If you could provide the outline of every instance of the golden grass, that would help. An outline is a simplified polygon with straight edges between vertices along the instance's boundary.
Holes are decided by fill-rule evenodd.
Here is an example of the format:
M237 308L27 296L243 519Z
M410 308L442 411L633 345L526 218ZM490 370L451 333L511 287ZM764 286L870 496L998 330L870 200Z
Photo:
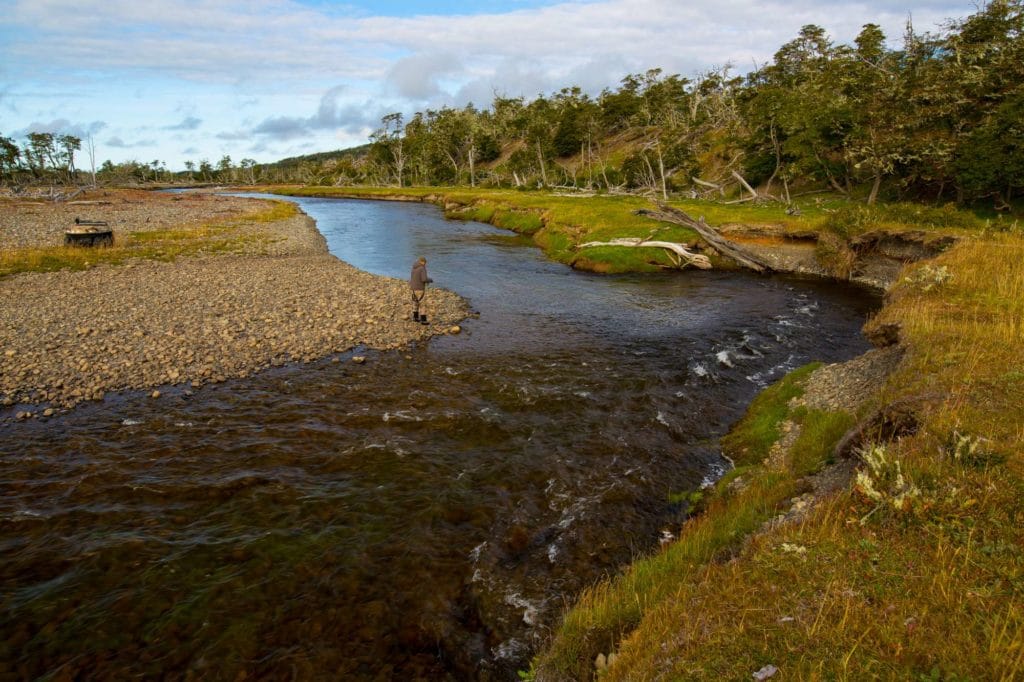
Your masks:
M100 264L117 265L129 259L173 260L179 257L203 254L210 255L239 252L263 240L259 235L247 234L242 231L245 226L268 223L286 219L298 213L297 207L291 202L275 201L272 206L225 220L220 220L196 226L182 226L156 230L131 232L118 236L111 247L80 247L66 246L0 249L0 277L23 272L45 272L61 270L83 270Z
M685 525L678 543L630 567L626 573L585 593L529 673L539 679L590 679L596 654L617 653L602 680L688 679L747 679L764 665L776 665L784 679L1010 680L1024 677L1024 362L1021 352L1024 317L1024 238L988 234L965 240L935 260L909 267L872 324L899 322L907 351L903 362L873 403L918 398L920 424L918 433L883 447L881 473L865 470L866 479L826 499L801 521L772 528L735 524L731 546L742 547L731 560L689 552L684 548L705 542L708 527L742 516L737 507L778 503L800 488L799 474L815 467L799 441L788 471L771 473L755 465L742 471L750 486L739 495L720 485L702 517ZM836 436L826 419L821 430L829 441ZM649 576L638 590L635 575Z

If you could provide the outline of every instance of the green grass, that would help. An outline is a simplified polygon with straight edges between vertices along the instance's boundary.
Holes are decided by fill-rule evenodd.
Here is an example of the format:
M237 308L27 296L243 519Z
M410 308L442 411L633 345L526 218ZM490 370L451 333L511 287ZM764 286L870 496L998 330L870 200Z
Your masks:
M800 425L800 432L791 449L790 468L793 474L799 477L817 472L822 467L832 463L832 452L840 439L856 422L853 416L845 412L832 412L806 408L795 411L792 416L795 422Z
M327 196L369 199L390 199L433 202L445 207L447 217L485 222L532 237L551 259L579 269L608 273L627 272L648 272L677 267L663 249L618 247L578 248L583 243L625 237L648 237L694 245L700 243L696 233L686 228L633 215L637 209L653 207L651 201L642 197L613 195L569 196L543 191L431 187L269 187L267 191L294 196ZM787 207L779 203L729 205L723 202L673 199L668 203L714 226L737 224L752 227L766 227L783 234L826 234L832 236L834 254L822 253L825 264L838 274L849 273L852 255L845 241L871 229L897 230L925 229L945 233L984 229L986 222L973 213L949 207L928 208L909 204L878 205L870 208L833 195L798 198L799 215L786 214ZM733 267L730 261L713 256L715 267Z
M762 463L767 458L772 446L781 437L780 426L789 413L789 401L803 395L805 382L812 372L822 365L818 362L806 365L791 372L756 396L742 419L721 440L722 451L738 466Z

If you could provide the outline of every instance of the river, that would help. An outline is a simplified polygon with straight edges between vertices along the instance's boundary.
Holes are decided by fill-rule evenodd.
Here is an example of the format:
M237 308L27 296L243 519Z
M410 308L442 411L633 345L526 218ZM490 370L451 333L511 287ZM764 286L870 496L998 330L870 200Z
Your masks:
M440 337L405 351L367 354L366 364L323 361L287 366L193 392L165 386L167 398L154 402L141 393L109 397L48 421L11 424L0 435L0 674L58 679L91 678L272 679L515 679L575 594L676 532L687 511L680 499L725 471L715 443L760 389L808 360L845 360L868 348L858 329L880 301L865 291L818 281L711 271L617 276L590 275L550 262L525 239L483 224L448 221L431 205L309 198L295 200L316 221L334 255L370 272L405 278L415 257L425 255L434 283L464 295L478 315L466 321L462 335Z

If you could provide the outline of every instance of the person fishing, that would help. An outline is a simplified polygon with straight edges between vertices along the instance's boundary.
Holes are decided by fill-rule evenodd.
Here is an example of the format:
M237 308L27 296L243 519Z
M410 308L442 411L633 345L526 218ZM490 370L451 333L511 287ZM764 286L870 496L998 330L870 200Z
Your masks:
M420 315L420 304L424 298L427 284L434 281L428 277L426 267L426 259L421 257L413 264L409 282L413 306L412 321L424 324L428 324L427 315Z

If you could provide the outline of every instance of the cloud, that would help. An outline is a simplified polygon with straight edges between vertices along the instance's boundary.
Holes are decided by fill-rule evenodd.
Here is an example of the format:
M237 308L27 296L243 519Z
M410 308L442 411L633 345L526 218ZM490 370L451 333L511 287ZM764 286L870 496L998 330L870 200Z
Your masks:
M253 128L253 133L284 141L310 137L318 131L329 130L340 130L353 134L359 133L369 127L376 125L382 115L380 107L371 102L360 104L349 103L343 105L338 101L345 90L344 86L330 88L323 96L315 113L308 117L292 117L286 116L268 117Z
M309 81L321 74L334 79L385 79L401 95L415 100L435 96L440 74L464 82L480 78L496 64L508 59L542 63L546 74L564 74L605 54L619 54L625 62L653 65L747 63L752 59L763 60L807 23L820 23L844 41L852 39L862 24L873 20L897 36L907 17L906 0L866 0L844 3L815 0L697 0L685 3L674 0L601 0L593 2L564 2L500 13L465 14L460 16L358 17L289 0L181 0L172 4L139 3L134 0L14 0L5 22L21 29L4 49L17 69L65 67L76 72L120 68L177 76L192 81L236 83L243 79L266 82L282 76ZM915 0L914 13L918 29L930 29L947 17L965 14L974 8L956 0ZM40 54L47 54L46 64L38 64ZM621 63L615 73L627 71Z
M158 146L156 140L146 139L130 142L126 142L119 136L115 135L108 139L105 144L110 147L121 149L128 149L152 147Z
M242 141L251 139L252 135L249 131L225 131L214 135L218 139L228 141Z
M18 111L11 94L11 86L5 86L0 89L0 106L2 106L11 112L16 113Z
M132 0L14 0L0 21L17 29L3 51L20 71L38 73L58 65L77 73L120 68L175 76L189 81L235 83L244 78L294 77L298 73L326 73L356 77L369 72L381 72L386 64L375 57L353 51L347 43L324 43L315 38L323 22L339 25L349 20L345 17L330 16L291 0L184 0L171 4L140 3ZM47 54L46 63L41 65L38 55Z
M194 116L188 116L177 124L166 126L162 129L172 131L189 131L198 129L202 123L202 120Z
M108 126L104 121L96 121L86 124L73 123L67 119L60 118L45 122L33 122L21 130L14 133L17 137L24 137L31 133L51 133L57 135L71 135L84 139L99 132Z
M288 140L307 136L311 131L308 119L289 117L269 117L256 126L252 131L258 135L267 135L282 140Z
M495 95L532 97L576 84L593 95L605 87L615 88L623 76L656 67L686 76L731 62L741 74L768 60L806 24L822 25L836 42L851 42L865 22L879 23L895 45L907 20L907 0L564 0L482 0L460 14L430 15L430 3L396 3L411 10L378 17L370 0L358 0L363 10L317 0L179 0L174 3L141 3L136 0L6 0L0 13L0 104L5 132L27 124L33 111L38 119L49 116L85 133L60 117L97 118L111 123L103 132L157 139L161 156L182 158L179 145L201 146L200 139L236 156L261 144L269 153L299 149L296 145L327 145L339 139L358 145L387 112L473 104L486 108ZM964 17L978 8L965 0L913 0L913 19L917 31L935 30L947 17ZM151 141L110 136L124 150ZM295 102L308 93L323 93L319 100L295 110ZM211 133L198 139L195 131Z
M438 81L442 75L461 72L462 68L460 61L453 55L448 53L425 53L402 58L393 64L386 77L386 83L398 96L414 100L425 100L442 94Z

